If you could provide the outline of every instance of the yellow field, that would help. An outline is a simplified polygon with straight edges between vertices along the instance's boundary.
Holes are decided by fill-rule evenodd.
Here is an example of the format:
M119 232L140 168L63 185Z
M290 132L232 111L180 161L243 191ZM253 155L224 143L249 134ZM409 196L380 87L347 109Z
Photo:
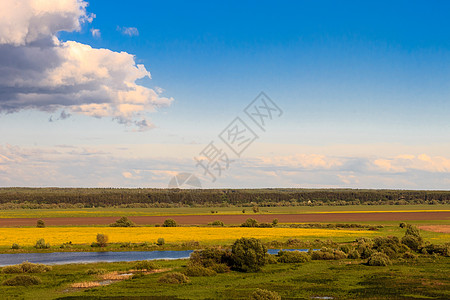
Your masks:
M97 233L103 233L109 236L109 242L113 243L128 242L138 243L143 242L155 242L159 238L164 238L167 243L171 243L194 240L203 243L209 244L213 242L231 242L238 238L245 237L252 237L267 240L284 240L290 238L309 239L348 238L348 242L360 236L372 236L376 233L372 231L338 230L328 229L281 228L243 228L239 227L231 228L185 227L140 227L124 228L102 227L49 227L45 228L0 228L0 246L10 246L14 243L24 246L34 245L37 239L43 238L52 245L57 245L70 241L75 244L89 244L95 241Z

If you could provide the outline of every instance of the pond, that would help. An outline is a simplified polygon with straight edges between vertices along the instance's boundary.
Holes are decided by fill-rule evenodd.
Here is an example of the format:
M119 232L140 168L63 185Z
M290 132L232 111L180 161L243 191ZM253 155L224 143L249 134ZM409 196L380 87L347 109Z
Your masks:
M25 261L28 261L32 263L49 264L91 263L98 262L112 262L127 261L148 260L171 259L188 259L193 250L175 251L165 250L167 251L136 251L114 252L66 252L44 253L29 253L7 254L0 254L0 267L11 265L19 264ZM280 249L269 249L268 253L273 254L277 254ZM297 251L307 252L309 249L289 249L289 251L299 250Z

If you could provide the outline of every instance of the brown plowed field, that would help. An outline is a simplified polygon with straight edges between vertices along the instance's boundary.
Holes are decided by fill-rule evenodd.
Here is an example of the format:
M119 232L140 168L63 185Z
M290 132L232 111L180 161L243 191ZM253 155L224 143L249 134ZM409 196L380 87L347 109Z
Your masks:
M204 225L216 220L222 221L226 224L239 224L243 222L248 218L253 218L260 222L271 222L276 218L281 223L318 222L350 222L373 221L403 221L426 220L450 220L450 212L378 212L376 213L324 213L302 214L269 214L253 215L249 214L235 215L189 215L167 216L136 216L128 218L139 225L152 224L162 224L164 220L170 218L174 219L177 223L185 225ZM118 217L80 217L64 218L44 218L46 226L66 226L71 225L75 226L84 225L106 225L112 223L118 219ZM8 218L6 219L0 219L0 227L9 227L32 226L36 225L37 218Z

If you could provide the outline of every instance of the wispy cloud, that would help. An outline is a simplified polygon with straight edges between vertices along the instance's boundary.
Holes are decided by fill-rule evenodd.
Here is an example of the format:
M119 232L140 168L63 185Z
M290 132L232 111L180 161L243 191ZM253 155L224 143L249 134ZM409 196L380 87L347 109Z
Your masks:
M101 36L101 34L100 29L95 29L93 28L89 31L91 31L92 36L96 38L100 38Z
M117 26L117 31L118 31L125 35L130 36L138 36L139 34L139 32L137 28L135 27L123 27Z

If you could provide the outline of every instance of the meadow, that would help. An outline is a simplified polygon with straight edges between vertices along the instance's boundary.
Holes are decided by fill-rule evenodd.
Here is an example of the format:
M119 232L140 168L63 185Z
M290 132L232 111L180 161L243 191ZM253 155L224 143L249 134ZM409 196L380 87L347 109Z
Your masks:
M185 284L170 284L157 282L164 273L155 273L115 282L109 285L86 288L73 288L73 283L97 281L101 275L89 275L89 270L105 270L109 272L118 272L127 273L134 268L134 262L57 265L51 271L35 275L43 281L40 285L26 287L0 286L0 292L5 299L115 299L122 297L129 299L247 299L258 288L266 289L277 292L284 299L312 299L316 297L330 297L337 299L450 299L450 280L447 275L450 268L450 257L422 257L406 262L397 262L390 266L373 267L365 265L363 260L315 261L304 263L272 264L264 266L259 273L242 273L234 271L210 277L190 277L190 282ZM185 271L187 263L185 259L174 261L159 261L155 262L166 272ZM0 273L0 281L15 276Z

